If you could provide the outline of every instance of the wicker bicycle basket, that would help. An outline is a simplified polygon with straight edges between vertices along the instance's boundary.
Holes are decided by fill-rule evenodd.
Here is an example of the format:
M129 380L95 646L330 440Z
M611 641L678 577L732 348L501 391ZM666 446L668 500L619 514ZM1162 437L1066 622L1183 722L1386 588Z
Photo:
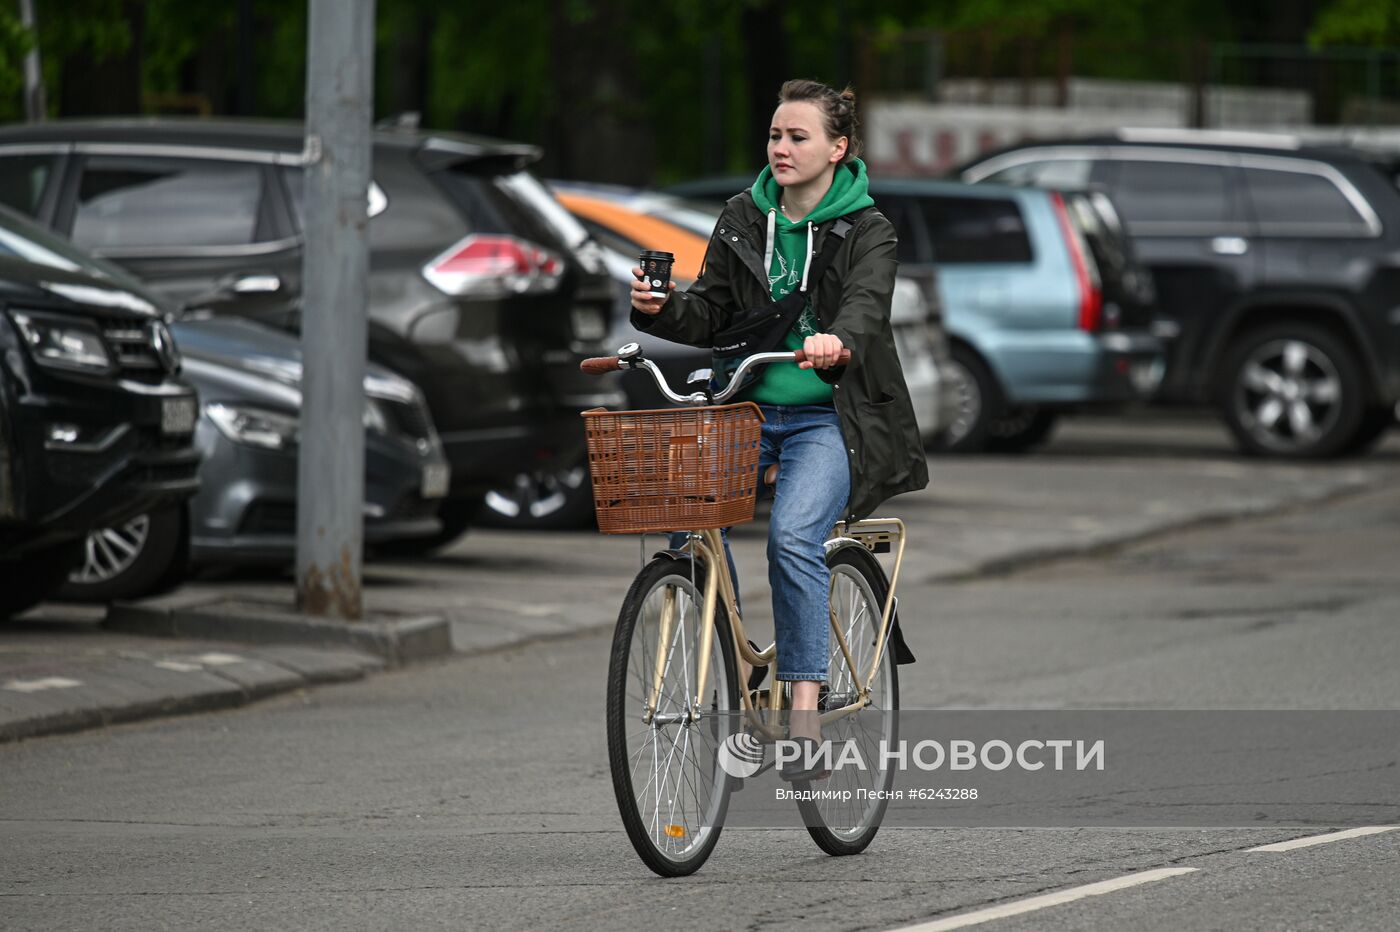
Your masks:
M598 525L603 534L625 534L725 527L753 520L762 417L757 404L747 403L689 408L625 411L589 410L583 412Z

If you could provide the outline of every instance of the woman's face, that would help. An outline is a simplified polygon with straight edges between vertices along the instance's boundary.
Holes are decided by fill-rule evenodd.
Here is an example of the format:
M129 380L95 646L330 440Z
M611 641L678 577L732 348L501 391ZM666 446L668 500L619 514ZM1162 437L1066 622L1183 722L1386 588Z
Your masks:
M816 104L806 101L795 101L781 104L774 113L767 150L769 165L777 182L783 186L800 185L818 178L833 164L840 161L846 152L847 140L844 136L831 139L826 135L821 110Z

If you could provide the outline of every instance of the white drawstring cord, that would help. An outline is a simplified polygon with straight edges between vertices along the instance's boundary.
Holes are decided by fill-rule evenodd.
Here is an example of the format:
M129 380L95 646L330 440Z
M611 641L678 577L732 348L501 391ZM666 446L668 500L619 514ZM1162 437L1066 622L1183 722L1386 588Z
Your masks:
M803 274L799 290L805 293L807 289L808 273L810 268L813 251L813 224L809 221L807 224L807 246Z
M771 276L771 266L774 248L776 209L770 208L767 219L767 227L765 251L763 268L765 276Z

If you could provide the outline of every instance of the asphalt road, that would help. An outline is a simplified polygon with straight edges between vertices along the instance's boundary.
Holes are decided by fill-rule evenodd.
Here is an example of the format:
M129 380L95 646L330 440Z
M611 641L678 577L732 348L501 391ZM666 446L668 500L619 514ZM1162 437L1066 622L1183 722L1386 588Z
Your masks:
M593 631L295 694L237 711L180 718L0 746L0 928L655 928L659 927L892 929L992 909L1029 908L1047 894L1066 901L988 922L989 929L1393 929L1400 914L1400 830L1280 851L1249 849L1323 831L1287 829L886 829L862 857L828 859L799 830L729 830L702 872L685 880L659 881L637 860L618 824L607 772L601 714L608 636ZM1267 518L1182 531L1093 556L1050 562L995 577L949 583L935 572L912 573L903 587L909 641L921 661L901 671L904 707L1400 709L1400 582L1394 568L1400 536L1400 486L1383 483L1372 490ZM1132 425L1115 421L1075 425L1040 456L985 465L1011 498L1051 470L1092 472L1110 458L1132 472L1178 482L1183 462L1207 472L1272 469L1232 456L1209 424ZM541 538L533 562L521 564L517 586L528 588L558 542ZM929 508L914 533L938 533L938 509ZM1394 439L1375 462L1400 462ZM590 599L605 584L578 580Z

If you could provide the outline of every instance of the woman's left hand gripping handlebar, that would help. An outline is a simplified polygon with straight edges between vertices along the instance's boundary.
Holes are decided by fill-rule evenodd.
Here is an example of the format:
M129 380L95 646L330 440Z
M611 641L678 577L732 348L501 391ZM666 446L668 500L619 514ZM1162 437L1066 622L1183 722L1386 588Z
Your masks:
M803 348L807 360L798 363L800 369L826 369L840 364L840 355L844 347L840 338L833 334L821 333L805 337Z

